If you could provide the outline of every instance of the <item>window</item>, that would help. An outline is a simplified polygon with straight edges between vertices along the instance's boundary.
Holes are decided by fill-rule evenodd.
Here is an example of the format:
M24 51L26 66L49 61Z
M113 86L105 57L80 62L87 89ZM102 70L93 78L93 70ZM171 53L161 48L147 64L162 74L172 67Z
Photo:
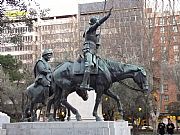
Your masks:
M163 46L162 45L162 50L163 54L166 53L167 49L167 47Z
M165 43L165 37L163 36L162 35L160 41L161 39L161 43Z
M35 37L35 41L38 41L38 37L36 35Z
M152 55L154 52L154 48L152 48Z
M152 26L153 24L153 22L151 18L149 18L149 26Z
M168 84L164 84L163 87L164 91L168 91Z
M174 17L172 17L170 18L171 24L176 24L176 21Z
M135 21L136 20L136 16L131 16L131 21Z
M164 33L165 30L164 27L161 27L160 30L161 33Z
M29 27L28 28L28 32L32 32L33 30L33 28Z
M170 111L168 109L168 105L165 105L164 107L164 111L166 112Z
M173 36L173 41L176 42L177 42L177 37L175 36Z
M178 30L177 26L173 26L173 32L178 32Z
M180 101L180 94L177 94L177 101Z
M7 0L8 5L9 4L13 4L14 5L16 1L14 0Z
M174 57L175 62L179 62L179 55L177 54L175 54Z
M174 45L173 47L174 53L178 53L179 51L179 45Z
M168 61L167 52L167 47L162 46L161 50L162 52L162 57L163 61Z
M156 60L154 59L156 58L152 57L152 61Z
M168 95L164 95L164 101L169 101L169 96Z
M38 27L35 27L35 31L38 32Z
M174 17L172 20L173 25L174 24L176 24L176 21Z
M161 25L165 24L164 23L164 18L160 18L159 23Z

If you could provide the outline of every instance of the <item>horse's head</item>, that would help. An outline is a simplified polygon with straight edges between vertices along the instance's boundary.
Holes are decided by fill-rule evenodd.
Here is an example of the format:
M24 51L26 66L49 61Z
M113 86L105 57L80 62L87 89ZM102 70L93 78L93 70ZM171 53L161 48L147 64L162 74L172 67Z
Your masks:
M140 88L145 91L149 91L149 88L147 76L145 72L146 71L140 70L137 72L135 72L134 77L133 79Z
M77 89L76 92L85 102L88 98L88 94L86 90L81 90Z

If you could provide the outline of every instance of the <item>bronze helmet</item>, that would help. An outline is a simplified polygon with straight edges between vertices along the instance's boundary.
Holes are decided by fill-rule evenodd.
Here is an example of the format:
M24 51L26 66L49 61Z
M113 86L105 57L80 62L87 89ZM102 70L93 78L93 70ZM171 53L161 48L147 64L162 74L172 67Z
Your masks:
M89 22L90 26L91 25L95 24L98 20L98 18L96 17L92 17Z
M52 54L52 50L50 49L45 49L43 53L42 52L42 56L49 54Z

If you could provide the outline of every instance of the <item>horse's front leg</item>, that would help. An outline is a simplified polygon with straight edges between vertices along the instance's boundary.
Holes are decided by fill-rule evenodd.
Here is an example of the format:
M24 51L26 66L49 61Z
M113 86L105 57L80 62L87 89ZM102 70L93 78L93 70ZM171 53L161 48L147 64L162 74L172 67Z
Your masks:
M67 120L70 121L71 119L71 114L70 109L67 109L68 113L68 115Z
M48 116L48 121L55 121L54 115L53 117L52 114L50 112L52 104L54 104L54 113L56 113L55 110L55 99L53 98L54 99L50 99L47 104L46 113L47 118Z
M69 110L71 110L71 111L75 116L76 114L76 117L77 121L81 121L82 119L81 120L81 115L79 113L77 109L76 109L67 102L67 97L61 100L63 105Z
M25 108L22 113L22 121L27 121L28 119L28 112L30 108L30 105L29 104L25 106Z
M93 111L93 115L96 119L96 121L102 121L102 119L98 116L97 111L99 105L101 101L102 95L102 93L98 93L96 94L96 98L95 105ZM100 92L100 91L99 90L99 92Z
M109 89L103 94L105 94L110 97L114 99L115 100L117 104L118 110L121 116L121 119L123 119L123 111L122 104L121 104L119 96L115 94Z
M31 122L34 122L35 120L35 115L36 117L34 110L33 111L34 107L34 103L31 103L30 106L30 110L31 118Z

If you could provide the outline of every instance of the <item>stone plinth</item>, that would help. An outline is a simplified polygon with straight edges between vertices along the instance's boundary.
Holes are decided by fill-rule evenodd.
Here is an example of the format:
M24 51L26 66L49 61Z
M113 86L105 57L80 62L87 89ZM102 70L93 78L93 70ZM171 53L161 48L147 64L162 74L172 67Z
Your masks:
M6 135L130 135L130 128L128 127L128 123L127 121L113 122L115 121L103 122L85 122L82 121L78 122L27 122L17 123L3 124L3 129L6 129Z
M10 118L7 114L0 112L0 135L6 135L6 130L4 129L2 129L2 124L6 123L10 123Z
M0 129L0 135L6 135L6 130L1 128Z
M7 114L0 112L0 128L1 128L3 123L10 123L10 118Z

